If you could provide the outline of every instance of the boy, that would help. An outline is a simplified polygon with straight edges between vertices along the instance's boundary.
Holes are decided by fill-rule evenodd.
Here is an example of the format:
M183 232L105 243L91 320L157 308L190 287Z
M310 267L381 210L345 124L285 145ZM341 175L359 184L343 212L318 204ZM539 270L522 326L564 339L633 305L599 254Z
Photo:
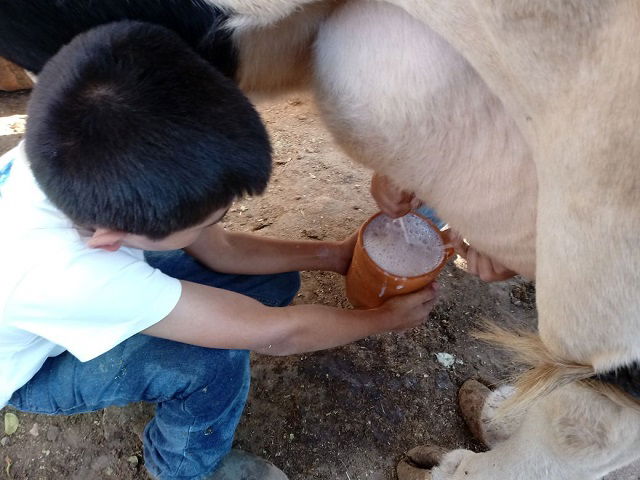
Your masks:
M0 217L4 230L0 242L0 407L9 404L21 410L51 414L73 414L136 401L156 402L156 414L144 431L145 467L159 479L286 479L283 473L267 462L237 451L227 456L249 387L249 349L274 356L334 347L377 333L408 328L421 323L431 310L436 293L431 289L400 298L371 311L350 311L315 305L287 306L299 287L298 269L322 269L345 273L351 258L352 243L282 241L226 232L217 224L236 197L263 192L270 174L270 148L267 135L255 110L234 85L167 29L142 23L122 22L103 26L78 36L47 64L31 97L26 142L3 157Z

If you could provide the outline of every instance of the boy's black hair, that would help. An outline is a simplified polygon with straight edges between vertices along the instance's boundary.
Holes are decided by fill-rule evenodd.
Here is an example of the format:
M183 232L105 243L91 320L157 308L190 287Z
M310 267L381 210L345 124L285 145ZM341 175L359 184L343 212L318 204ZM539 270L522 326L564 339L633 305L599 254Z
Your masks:
M265 188L271 172L271 150L267 134L257 112L235 85L193 51L174 33L162 27L127 21L101 26L78 36L51 59L42 71L28 107L26 150L35 178L49 199L77 225L109 228L158 239L202 222L216 210L230 204L238 195L261 193Z

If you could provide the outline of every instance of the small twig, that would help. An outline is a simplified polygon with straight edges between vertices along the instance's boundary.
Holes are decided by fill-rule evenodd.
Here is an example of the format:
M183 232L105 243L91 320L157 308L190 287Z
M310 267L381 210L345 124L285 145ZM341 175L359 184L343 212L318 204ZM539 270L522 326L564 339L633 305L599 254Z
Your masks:
M351 480L351 478L348 472L347 467L343 460L341 459L339 459L345 469L345 473L347 477L348 480Z
M7 478L10 480L12 479L11 473L10 471L13 463L10 457L9 456L5 456L6 467L5 470Z

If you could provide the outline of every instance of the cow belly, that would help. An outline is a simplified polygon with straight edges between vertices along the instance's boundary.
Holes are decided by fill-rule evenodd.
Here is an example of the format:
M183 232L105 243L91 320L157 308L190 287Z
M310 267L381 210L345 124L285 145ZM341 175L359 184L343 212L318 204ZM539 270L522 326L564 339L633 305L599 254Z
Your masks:
M529 278L535 276L535 227L537 188L536 174L530 151L517 127L501 104L467 62L434 32L399 9L388 4L354 1L334 12L321 28L315 49L315 77L318 102L329 127L337 141L355 160L391 177L404 188L412 190L454 228L463 234L475 248Z

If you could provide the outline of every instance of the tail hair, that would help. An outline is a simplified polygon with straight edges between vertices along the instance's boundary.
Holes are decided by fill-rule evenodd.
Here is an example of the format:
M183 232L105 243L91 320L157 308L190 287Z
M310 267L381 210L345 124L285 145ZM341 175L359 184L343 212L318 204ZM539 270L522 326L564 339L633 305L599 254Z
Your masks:
M640 404L621 390L594 379L596 372L593 366L573 361L563 357L549 350L542 341L538 333L522 329L508 330L491 322L487 322L472 335L481 340L495 345L512 354L512 358L527 370L512 379L516 392L503 403L496 416L500 417L520 415L540 399L561 387L574 383L579 383L604 395L621 406L633 408L640 412Z

